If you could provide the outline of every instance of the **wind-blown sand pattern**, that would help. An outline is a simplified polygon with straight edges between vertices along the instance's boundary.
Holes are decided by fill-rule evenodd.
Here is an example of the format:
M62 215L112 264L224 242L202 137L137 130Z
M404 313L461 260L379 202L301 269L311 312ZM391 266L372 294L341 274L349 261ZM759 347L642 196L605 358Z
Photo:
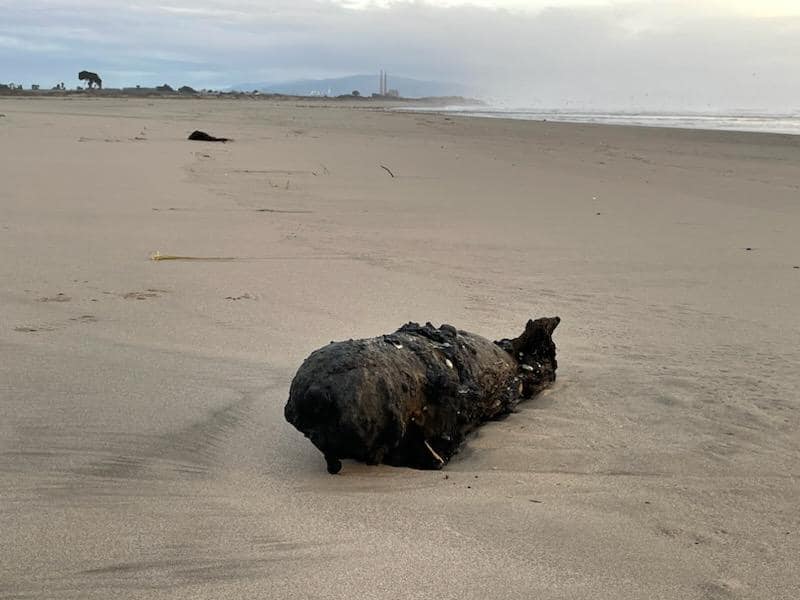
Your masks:
M800 137L481 120L260 101L84 99L2 99L0 129L0 306L0 598L435 598L736 599L793 598L800 587L800 398L800 245ZM520 323L542 314L559 314L557 384L508 419L484 426L442 472L349 464L340 477L328 476L319 453L282 419L290 379L308 352L332 340L375 336L407 321L451 322L487 337L515 336ZM189 142L186 135L199 128L237 140L226 145ZM175 257L229 257L237 260L149 260L156 250Z

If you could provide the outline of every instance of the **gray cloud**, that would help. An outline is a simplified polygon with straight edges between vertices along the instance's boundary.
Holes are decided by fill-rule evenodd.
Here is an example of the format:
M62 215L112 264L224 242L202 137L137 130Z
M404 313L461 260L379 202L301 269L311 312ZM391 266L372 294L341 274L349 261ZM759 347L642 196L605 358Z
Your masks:
M558 8L526 13L470 7L439 8L420 3L395 4L388 7L353 10L326 0L261 1L141 0L137 3L114 0L30 0L24 4L0 0L0 81L50 84L59 81L73 82L78 69L87 68L101 72L109 85L170 83L174 85L221 86L246 81L334 76L387 69L396 75L454 80L473 85L477 93L522 105L622 108L798 108L800 81L794 76L800 66L800 18L758 19L717 10L689 11L673 3L614 5L610 7Z

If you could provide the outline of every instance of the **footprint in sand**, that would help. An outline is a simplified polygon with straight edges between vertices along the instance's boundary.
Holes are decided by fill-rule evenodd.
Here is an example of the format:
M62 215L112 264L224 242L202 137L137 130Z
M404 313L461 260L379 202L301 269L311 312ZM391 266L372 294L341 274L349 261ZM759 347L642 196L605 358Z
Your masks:
M143 300L151 298L155 298L159 297L159 294L152 292L129 292L122 295L124 299L129 299Z
M706 598L718 600L741 597L740 593L745 590L744 584L734 579L717 579L719 580L709 581L699 585Z
M149 288L143 291L134 291L122 294L122 298L130 300L132 299L139 300L145 300L153 298L159 298L162 294L169 293L168 290L158 289L153 288Z
M56 296L48 297L42 297L37 300L40 302L67 302L71 301L71 297L68 296L62 293L58 293Z
M245 300L257 300L257 296L253 295L249 293L246 293L239 296L234 297L232 296L225 297L226 300L234 301Z
M82 323L94 323L98 321L97 317L90 315L82 315L82 316L70 318L70 321Z
M99 320L93 315L81 315L81 316L70 318L69 321L62 322L35 324L37 325L24 325L15 327L13 331L24 333L50 332L65 328L67 326L71 323L95 323Z
M57 328L47 325L25 326L19 326L14 328L14 331L19 332L29 333L33 333L43 331L53 331Z

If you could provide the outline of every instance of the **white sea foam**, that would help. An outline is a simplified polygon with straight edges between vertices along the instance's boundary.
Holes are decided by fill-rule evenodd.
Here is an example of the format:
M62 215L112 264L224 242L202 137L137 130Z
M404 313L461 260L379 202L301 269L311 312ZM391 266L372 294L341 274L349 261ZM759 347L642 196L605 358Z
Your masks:
M436 110L436 112L454 113L465 116L579 123L607 124L652 127L660 127L778 133L800 135L800 112L779 114L747 112L713 113L685 112L649 112L577 111L546 109L532 109L462 106L448 106ZM430 107L409 107L401 110L430 111Z

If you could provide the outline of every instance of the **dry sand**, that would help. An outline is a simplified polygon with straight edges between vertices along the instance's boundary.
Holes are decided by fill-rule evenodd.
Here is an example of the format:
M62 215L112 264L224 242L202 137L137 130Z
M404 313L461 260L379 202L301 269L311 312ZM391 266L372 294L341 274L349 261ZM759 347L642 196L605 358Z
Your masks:
M791 599L800 588L800 269L800 137L479 120L247 100L0 100L0 449L0 598L248 598ZM493 338L516 335L528 317L558 314L564 319L556 335L560 364L558 385L509 419L485 426L443 473L346 464L341 476L327 476L320 454L282 419L292 373L309 352L330 340L381 334L409 320L451 323ZM184 141L193 128L236 139L225 145ZM151 262L155 252L232 260Z

